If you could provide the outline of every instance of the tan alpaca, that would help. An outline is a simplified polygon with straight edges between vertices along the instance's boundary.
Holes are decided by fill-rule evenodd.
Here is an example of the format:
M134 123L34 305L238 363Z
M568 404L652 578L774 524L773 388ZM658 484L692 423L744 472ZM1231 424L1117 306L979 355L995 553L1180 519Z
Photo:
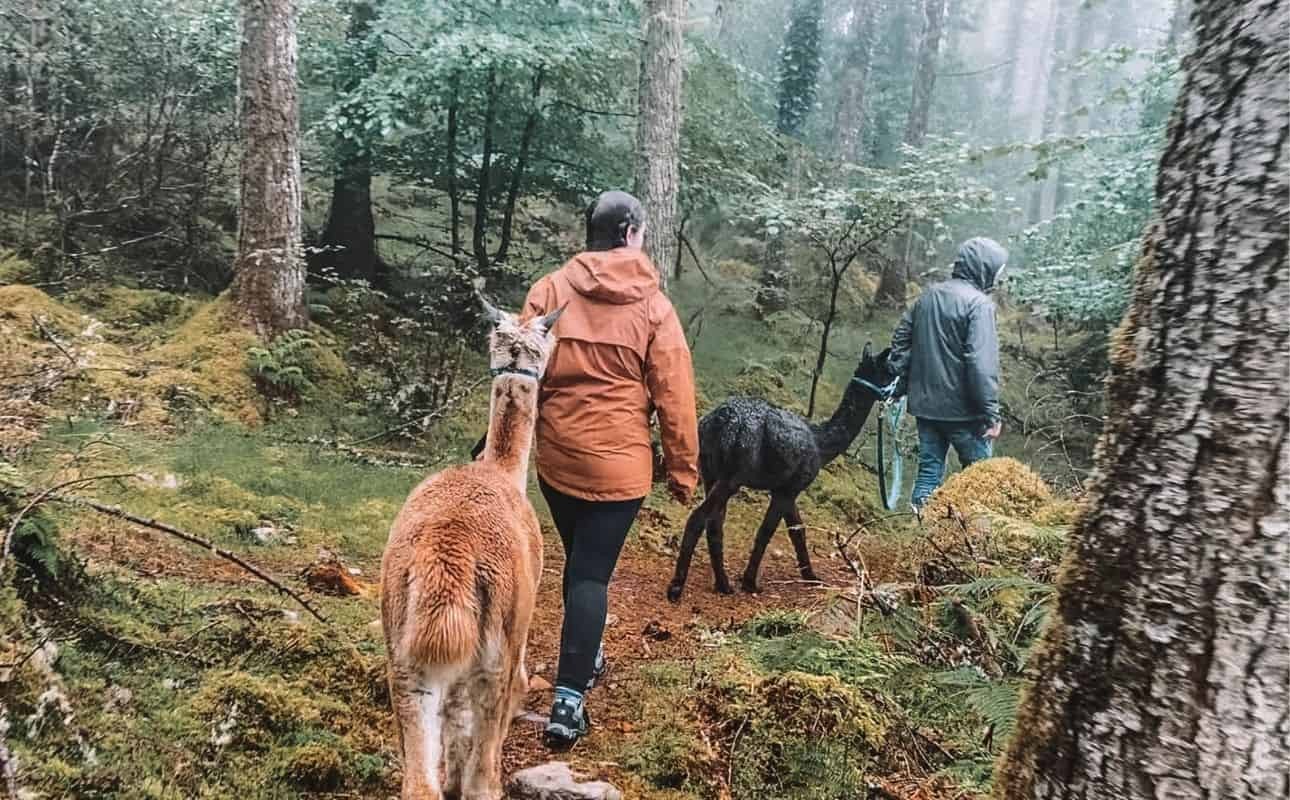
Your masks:
M382 619L388 652L390 693L399 729L403 764L402 800L495 800L502 796L501 746L512 718L526 690L525 644L542 568L542 543L538 522L526 494L527 468L537 412L538 378L544 371L555 337L549 332L560 312L521 323L514 317L484 304L495 327L490 337L490 360L493 376L486 450L478 461L434 474L414 489L394 522L382 561Z

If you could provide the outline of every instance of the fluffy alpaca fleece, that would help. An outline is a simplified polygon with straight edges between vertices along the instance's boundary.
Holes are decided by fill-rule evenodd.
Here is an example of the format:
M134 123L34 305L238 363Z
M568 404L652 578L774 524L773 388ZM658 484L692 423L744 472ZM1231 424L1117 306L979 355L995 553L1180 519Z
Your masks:
M494 375L487 446L480 460L432 475L414 489L393 524L381 566L382 618L388 653L390 694L398 726L403 765L402 800L496 800L502 797L501 744L526 690L525 644L542 568L542 541L537 519L525 492L529 455L537 412L538 378L545 368L554 340L551 329L560 312L521 323L514 317L486 306L495 327L490 338L490 360Z

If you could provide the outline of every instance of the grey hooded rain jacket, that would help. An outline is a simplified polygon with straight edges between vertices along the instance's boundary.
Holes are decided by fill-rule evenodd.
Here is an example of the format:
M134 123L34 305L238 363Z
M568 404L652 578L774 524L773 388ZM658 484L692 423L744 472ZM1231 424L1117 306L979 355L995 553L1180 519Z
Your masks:
M949 422L979 421L987 427L1000 419L999 392L999 356L994 303L988 295L1007 260L1007 250L989 238L974 238L962 244L953 267L952 278L926 289L902 318L892 338L889 366L906 378L909 412L916 417Z

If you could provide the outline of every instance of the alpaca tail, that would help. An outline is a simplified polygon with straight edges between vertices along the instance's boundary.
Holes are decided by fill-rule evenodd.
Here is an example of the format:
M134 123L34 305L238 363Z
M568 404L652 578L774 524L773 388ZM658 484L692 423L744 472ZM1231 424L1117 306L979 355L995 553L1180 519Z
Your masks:
M407 646L406 651L415 663L444 665L457 664L472 658L479 644L481 625L481 607L473 578L474 568L463 570L438 557L420 569L414 568L411 577L411 602L408 608Z

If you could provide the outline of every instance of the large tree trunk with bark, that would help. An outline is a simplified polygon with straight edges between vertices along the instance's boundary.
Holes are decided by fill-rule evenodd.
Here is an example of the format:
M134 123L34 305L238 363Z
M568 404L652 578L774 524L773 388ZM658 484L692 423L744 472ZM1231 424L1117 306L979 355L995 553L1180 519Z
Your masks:
M377 251L375 226L371 201L371 151L367 142L338 134L335 141L336 169L328 218L319 242L324 250L314 261L318 266L332 267L341 278L357 278L377 283L384 278L385 267ZM365 42L375 15L372 1L359 0L351 5L351 16L346 45L347 50L342 60L337 90L345 98L358 89L364 79L376 70L376 50ZM361 103L349 101L346 116L358 116L361 112Z
M923 21L920 36L911 102L907 119L904 142L915 147L921 147L928 131L930 111L937 71L940 48L945 24L946 0L922 0Z
M834 129L836 155L843 160L854 163L863 161L862 151L868 83L871 76L873 55L887 0L854 0L852 7L853 15L851 37L840 80L841 89Z
M241 0L241 41L239 71L239 94L241 142L239 239L232 290L235 304L243 320L265 339L308 322L304 299L305 273L301 242L301 190L297 85L296 3L292 0Z
M677 216L680 170L681 93L683 71L682 28L686 5L685 0L646 0L643 15L643 48L641 54L637 125L636 193L644 208L648 219L645 246L665 285L668 272L676 262L677 239Z
M997 772L995 795L1002 800L1064 798L1237 800L1286 797L1290 791L1290 726L1287 722L1290 676L1290 487L1282 478L1290 469L1287 349L1290 345L1290 266L1287 205L1290 123L1284 102L1290 28L1285 0L1198 0L1194 17L1196 41L1161 162L1156 198L1160 216L1148 234L1137 269L1131 307L1112 341L1107 418L1085 512L1073 532L1053 620L1031 664L1036 683L1026 692L1014 737Z

